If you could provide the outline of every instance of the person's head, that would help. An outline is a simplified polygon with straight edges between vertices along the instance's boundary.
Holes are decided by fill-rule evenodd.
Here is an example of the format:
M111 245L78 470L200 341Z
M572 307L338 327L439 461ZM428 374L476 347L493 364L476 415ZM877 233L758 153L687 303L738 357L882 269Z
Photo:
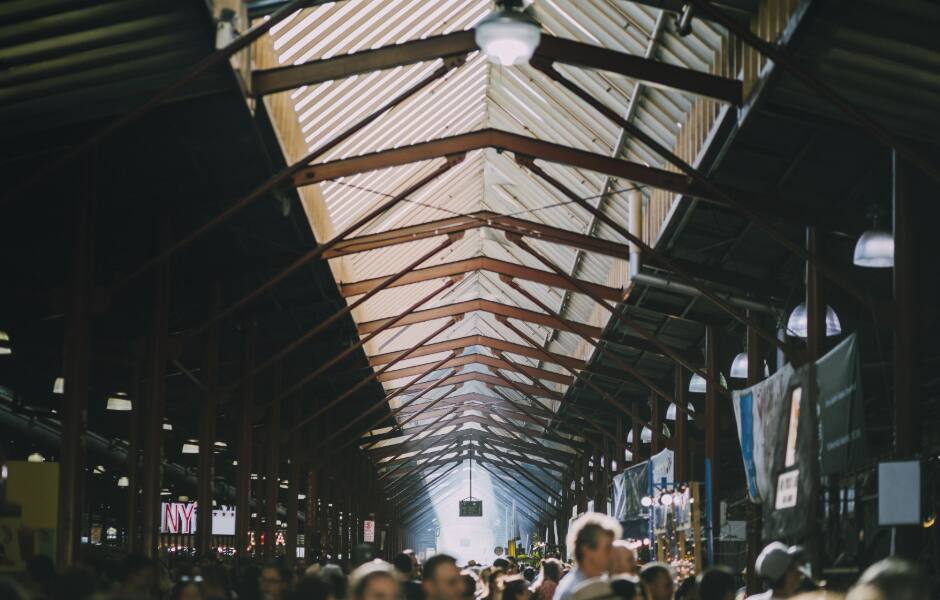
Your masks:
M557 583L561 578L563 570L563 566L560 560L551 558L542 561L541 565L542 577L543 581L553 581Z
M493 568L500 569L504 571L508 571L510 567L510 562L505 558L496 558L493 562Z
M280 600L285 597L290 586L291 580L291 571L282 565L273 563L267 565L262 568L259 576L259 586L263 600Z
M124 591L146 594L150 593L154 589L155 581L155 566L152 560L144 556L135 554L131 554L126 557L123 562L121 572L121 586Z
M330 585L333 592L333 597L337 599L341 599L346 597L346 578L341 567L332 563L324 565L321 569L319 576Z
M472 570L468 569L464 569L461 573L461 581L463 586L461 596L461 600L472 600L475 598L477 591L477 585L478 581L476 576Z
M327 582L318 576L305 576L298 581L293 590L288 596L288 600L339 600L334 597L332 586Z
M697 587L697 596L698 600L734 600L738 585L736 578L733 572L726 567L721 566L717 566L708 569L698 575L696 579Z
M695 577L690 576L682 581L677 588L674 596L675 600L698 600L698 588Z
M531 566L527 566L526 568L522 570L522 574L526 581L532 583L535 579L537 572L535 568Z
M417 562L412 552L401 552L394 557L392 563L399 574L402 580L408 580L413 578Z
M351 594L351 600L398 600L400 594L399 579L395 568L390 564L380 559L375 559L358 567L350 574L349 583L349 590Z
M847 600L927 600L929 593L929 586L915 565L902 559L891 557L878 562L872 565L864 571L856 584L848 594Z
M528 582L519 574L506 576L502 578L500 586L502 590L502 600L529 600L530 596Z
M494 549L494 555L498 557L502 556L504 552L504 548L500 546L496 546Z
M203 592L207 600L218 600L230 598L232 589L228 573L221 565L212 564L201 567L201 573L203 580Z
M186 575L181 577L179 581L174 586L171 591L169 598L171 600L205 600L205 596L203 588L202 579L200 576L194 576Z
M606 515L598 513L587 513L576 520L569 529L567 540L567 546L574 549L575 559L579 568L589 577L596 577L607 571L610 566L613 541L621 537L622 529L618 521Z
M611 576L619 574L628 574L635 575L637 567L636 564L636 556L634 551L626 541L617 539L613 543L609 572Z
M639 576L644 585L650 600L671 600L674 593L674 584L672 572L668 566L662 563L657 562L653 562L645 565L641 570Z
M445 554L438 554L425 561L422 572L423 581L422 586L428 600L459 600L463 589L463 583L454 558Z
M513 556L507 556L506 560L510 563L509 564L507 571L510 574L519 574L519 564L517 559Z
M776 541L767 545L758 556L755 562L756 572L773 591L774 595L785 598L795 595L805 575L800 569L799 559L803 549L796 546L787 547L784 543Z

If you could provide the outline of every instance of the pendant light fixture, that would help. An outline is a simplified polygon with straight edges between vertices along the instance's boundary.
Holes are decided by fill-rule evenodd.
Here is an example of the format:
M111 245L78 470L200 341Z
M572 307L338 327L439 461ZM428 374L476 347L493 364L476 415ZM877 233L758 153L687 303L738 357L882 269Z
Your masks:
M12 354L12 347L10 337L8 333L4 330L0 330L0 355L8 355Z
M689 383L688 391L691 393L700 393L704 394L707 390L707 382L705 378L694 372ZM727 387L727 382L723 373L719 373L719 379L723 387Z
M787 334L795 337L806 338L808 334L808 327L807 308L804 301L794 308L788 319L787 326ZM832 307L827 305L826 308L826 337L838 336L842 331L841 323L837 315Z
M521 0L505 0L497 3L497 10L483 19L475 28L475 40L477 45L490 60L505 66L521 64L529 61L540 41L540 26L524 12Z
M853 263L858 266L872 268L894 268L894 238L891 232L878 229L869 229L862 234L857 242L854 250Z
M64 377L58 377L54 380L53 393L59 395L64 394L65 390L65 381Z
M747 379L748 375L748 359L747 352L745 351L735 356L732 363L729 375L733 378ZM764 377L769 377L769 366L765 360L763 366Z
M107 410L116 411L131 411L133 407L132 401L125 392L119 392L107 398Z
M199 450L198 441L194 439L189 439L182 445L181 454L198 454Z
M41 453L35 452L30 454L27 458L27 462L34 463L41 463L46 461L45 457Z
M125 476L123 476L118 479L117 484L118 487L125 488L129 487L129 478Z
M892 268L894 264L894 237L891 231L879 227L879 210L877 206L873 206L868 210L868 215L872 222L872 228L864 232L859 238L854 249L853 262L856 266L872 268Z

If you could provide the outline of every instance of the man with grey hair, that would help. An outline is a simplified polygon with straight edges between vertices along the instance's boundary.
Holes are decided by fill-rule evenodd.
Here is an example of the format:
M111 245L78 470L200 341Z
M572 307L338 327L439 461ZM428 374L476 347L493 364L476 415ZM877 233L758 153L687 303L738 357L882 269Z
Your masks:
M580 517L571 525L566 540L567 549L574 554L575 567L561 579L554 593L553 600L571 600L575 588L585 580L603 575L610 570L614 541L622 536L622 529L618 521L602 513L586 513Z

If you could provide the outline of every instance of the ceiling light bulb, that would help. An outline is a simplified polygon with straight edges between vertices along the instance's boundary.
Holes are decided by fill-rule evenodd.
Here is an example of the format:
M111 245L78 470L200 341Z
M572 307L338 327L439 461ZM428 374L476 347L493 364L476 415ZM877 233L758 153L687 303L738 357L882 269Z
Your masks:
M119 478L117 482L117 486L123 488L127 488L129 485L129 478L125 476L123 476Z
M41 453L35 452L29 455L26 462L36 463L40 463L45 462L45 458Z
M503 8L492 13L482 20L475 28L475 40L477 45L490 60L505 66L521 64L529 61L539 43L541 34L539 25L523 12L507 8Z
M894 264L894 238L891 232L879 229L870 229L862 234L858 240L854 250L853 263L858 266L873 268L892 268Z
M54 382L53 391L54 394L60 394L58 395L64 394L65 390L65 381L64 377L57 377Z
M664 506L670 506L673 502L673 498L671 494L666 493L666 494L661 495L660 499L660 503Z
M675 421L676 419L677 408L675 404L671 403L667 409L665 419L669 421ZM695 410L693 404L688 404L686 408L687 412L687 420L693 420L693 414Z
M198 443L194 440L187 440L182 446L181 454L198 454L199 450Z
M643 507L650 507L652 504L652 499L647 496L642 497L642 498L640 502Z

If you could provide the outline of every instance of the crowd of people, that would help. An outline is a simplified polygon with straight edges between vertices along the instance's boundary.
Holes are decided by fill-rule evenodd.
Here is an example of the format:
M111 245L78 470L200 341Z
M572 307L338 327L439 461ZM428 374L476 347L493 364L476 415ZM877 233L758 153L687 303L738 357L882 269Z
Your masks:
M557 558L543 558L538 565L524 565L498 548L486 566L470 559L464 566L447 554L436 554L420 564L414 553L405 551L389 562L372 557L368 551L358 552L358 565L316 564L295 571L278 562L260 566L249 562L220 563L216 562L166 564L140 556L129 556L112 569L77 566L57 574L51 560L40 556L28 562L26 573L20 578L0 578L0 600L343 600L743 600L929 600L929 585L910 563L892 557L869 567L847 593L831 591L812 579L802 565L801 549L774 542L762 550L755 567L767 590L747 597L740 576L724 566L714 566L679 583L668 565L656 562L640 565L631 547L621 539L620 523L603 514L587 514L571 525L566 543L574 558L568 564Z

